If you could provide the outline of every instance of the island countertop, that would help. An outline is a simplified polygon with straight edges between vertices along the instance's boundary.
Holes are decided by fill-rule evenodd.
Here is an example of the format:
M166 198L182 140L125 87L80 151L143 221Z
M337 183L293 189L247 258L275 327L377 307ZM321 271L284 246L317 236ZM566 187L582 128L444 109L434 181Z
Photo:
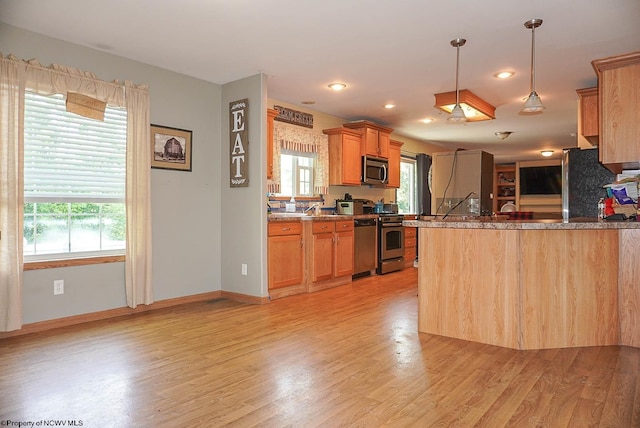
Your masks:
M555 220L463 220L459 218L428 220L404 220L403 225L418 228L418 328L420 332L440 335L517 349L535 349L619 345L640 347L640 288L637 283L640 276L640 222L599 222L595 219Z
M404 220L403 225L409 227L432 228L475 229L510 230L576 230L585 229L589 230L594 229L640 229L640 222L634 221L599 221L594 218L575 218L567 220L557 219L515 220L494 220L489 217L485 218L476 218L472 217L460 218L451 217L444 220L440 219L430 219Z

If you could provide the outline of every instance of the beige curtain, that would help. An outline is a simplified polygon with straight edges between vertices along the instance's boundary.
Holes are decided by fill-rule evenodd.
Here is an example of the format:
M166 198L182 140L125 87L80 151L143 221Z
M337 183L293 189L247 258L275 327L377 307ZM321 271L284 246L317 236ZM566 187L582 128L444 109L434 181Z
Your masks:
M139 304L153 304L151 267L152 261L150 186L150 102L147 88L135 88L129 82L125 82L126 90L126 103L127 111L136 113L128 115L127 131L126 182L126 207L127 217L126 232L127 236L126 247L125 282L127 302L128 306L134 308Z
M273 166L272 179L267 184L269 193L280 193L280 158L282 149L305 153L316 153L316 159L314 185L314 194L321 194L326 195L328 192L329 181L328 177L329 173L328 136L324 134L315 132L309 129L285 124L281 122L274 122L274 135Z
M3 57L0 53L0 248L0 331L8 331L20 329L22 325L22 316L23 248L22 241L23 231L23 154L21 141L22 117L19 112L23 110L24 96L23 86L25 65Z
M107 82L97 79L93 73L55 64L45 67L39 64L37 60L23 61L11 55L5 58L0 54L2 61L2 129L2 193L0 197L2 237L2 254L0 258L2 277L0 295L8 297L0 302L0 319L12 319L11 323L0 327L6 330L20 328L21 318L22 258L23 176L22 165L23 101L13 101L4 91L16 92L16 100L23 100L25 88L43 95L77 93L98 99L111 105L126 108L128 120L127 139L126 199L127 203L127 242L125 270L125 286L128 305L132 307L142 303L147 304L152 303L151 262L150 181L150 121L148 87L131 83ZM8 82L5 89L5 78Z

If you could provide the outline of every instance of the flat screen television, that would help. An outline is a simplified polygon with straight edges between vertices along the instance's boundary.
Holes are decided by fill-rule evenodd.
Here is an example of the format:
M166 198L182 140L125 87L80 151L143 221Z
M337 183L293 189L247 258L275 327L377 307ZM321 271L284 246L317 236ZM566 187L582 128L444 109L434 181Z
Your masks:
M553 166L542 166L520 167L519 171L520 185L520 195L562 195L562 165L555 165Z

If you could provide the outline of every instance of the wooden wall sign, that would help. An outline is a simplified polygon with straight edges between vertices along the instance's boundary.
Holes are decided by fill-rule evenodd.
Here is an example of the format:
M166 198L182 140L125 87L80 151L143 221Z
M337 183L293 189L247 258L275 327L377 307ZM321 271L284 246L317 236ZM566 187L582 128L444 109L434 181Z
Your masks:
M230 187L248 187L249 183L249 164L248 151L249 147L248 134L248 99L244 99L229 103L230 137Z
M285 107L274 105L274 109L278 111L278 115L273 119L275 120L293 124L301 126L308 128L313 128L313 115L306 113L290 109Z

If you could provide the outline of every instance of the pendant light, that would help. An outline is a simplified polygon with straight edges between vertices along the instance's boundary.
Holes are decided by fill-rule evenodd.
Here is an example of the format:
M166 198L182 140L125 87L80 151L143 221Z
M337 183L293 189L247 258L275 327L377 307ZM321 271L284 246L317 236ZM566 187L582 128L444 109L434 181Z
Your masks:
M456 72L456 103L447 121L450 123L465 123L467 119L460 105L459 98L459 87L458 83L459 75L459 55L460 47L466 43L466 39L457 38L451 41L451 45L457 49Z
M531 29L532 37L531 64L530 93L521 110L522 113L541 113L545 107L542 102L535 89L535 29L543 24L543 19L532 19L525 22L524 25L527 29Z

